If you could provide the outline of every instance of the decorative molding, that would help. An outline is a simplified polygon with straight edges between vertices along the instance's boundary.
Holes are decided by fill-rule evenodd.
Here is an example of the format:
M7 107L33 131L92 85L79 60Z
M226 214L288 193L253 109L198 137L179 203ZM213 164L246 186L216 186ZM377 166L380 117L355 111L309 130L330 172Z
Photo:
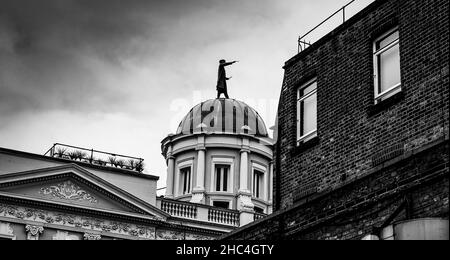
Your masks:
M185 240L211 240L212 238L207 236L195 234L186 234L185 236Z
M158 230L157 233L157 240L184 240L184 235L182 232L172 231Z
M39 240L39 236L44 230L43 226L31 225L27 225L26 224L25 229L27 233L27 240Z
M254 211L254 205L251 198L252 195L247 193L239 192L238 197L238 210L243 211Z
M43 210L19 206L14 206L0 203L0 216L4 220L5 218L20 220L23 224L23 221L32 221L38 227L40 222L44 226L49 224L61 226L54 228L63 230L68 228L75 229L81 233L92 233L93 232L100 233L104 236L114 237L121 236L122 238L129 237L134 239L161 240L165 239L170 240L176 239L201 240L209 240L214 239L214 236L202 235L193 233L161 229L157 229L157 227L148 226L144 226L133 224L80 216L57 212L51 212Z
M49 195L58 198L67 200L78 201L87 201L91 203L98 203L98 200L92 195L75 184L70 181L65 181L65 182L54 185L47 187L43 187L39 192L40 194Z
M192 192L192 196L190 202L193 203L204 204L205 202L205 189L197 190L194 188Z
M89 217L79 216L62 213L45 211L44 210L13 206L0 203L0 216L4 216L10 218L25 220L47 224L53 224L67 227L80 229L80 231L85 230L90 230L107 233L119 235L122 235L145 239L155 239L155 228L151 227L119 222L100 219Z
M84 236L84 240L99 240L101 239L101 235L97 234L96 234L85 232L83 238Z

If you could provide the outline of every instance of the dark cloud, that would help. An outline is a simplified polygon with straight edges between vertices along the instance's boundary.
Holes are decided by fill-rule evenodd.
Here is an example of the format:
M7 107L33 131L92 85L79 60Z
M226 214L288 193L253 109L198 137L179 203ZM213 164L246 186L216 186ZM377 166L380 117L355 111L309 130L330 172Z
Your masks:
M128 75L123 63L128 61L139 62L152 62L156 65L158 59L169 60L190 50L202 48L214 42L224 42L233 38L245 36L246 32L237 26L252 28L264 23L268 15L276 11L265 1L224 1L212 0L179 1L173 0L156 1L140 0L44 0L40 1L18 0L2 0L0 11L0 114L3 115L29 109L38 110L54 109L87 111L98 110L119 110L129 101L127 93L133 92L133 86L117 86L121 76Z

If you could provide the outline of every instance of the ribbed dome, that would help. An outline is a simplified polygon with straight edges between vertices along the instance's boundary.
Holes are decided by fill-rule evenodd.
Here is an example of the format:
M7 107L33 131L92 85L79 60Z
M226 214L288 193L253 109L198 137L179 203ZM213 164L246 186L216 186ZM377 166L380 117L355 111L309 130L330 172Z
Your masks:
M213 99L205 101L193 107L180 123L176 133L177 135L182 134L207 133L217 133L246 134L264 137L268 136L266 127L260 115L252 108L243 102L233 99L227 99L221 98L219 99Z

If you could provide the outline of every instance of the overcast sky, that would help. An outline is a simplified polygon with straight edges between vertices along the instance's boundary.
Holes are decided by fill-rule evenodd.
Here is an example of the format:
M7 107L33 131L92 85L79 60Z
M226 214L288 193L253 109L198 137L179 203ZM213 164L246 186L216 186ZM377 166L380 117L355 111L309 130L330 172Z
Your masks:
M203 100L214 98L218 59L241 61L227 68L227 75L234 77L228 82L230 97L244 101L256 109L264 119L268 128L274 124L278 99L283 77L282 67L285 61L297 53L297 36L306 32L350 0L162 0L158 1L114 0L0 0L0 147L42 154L56 142L63 143L144 158L147 173L160 176L158 187L165 187L166 166L160 150L160 141L168 134L175 131L179 122L191 107ZM357 0L350 11L359 10L372 1L368 0Z

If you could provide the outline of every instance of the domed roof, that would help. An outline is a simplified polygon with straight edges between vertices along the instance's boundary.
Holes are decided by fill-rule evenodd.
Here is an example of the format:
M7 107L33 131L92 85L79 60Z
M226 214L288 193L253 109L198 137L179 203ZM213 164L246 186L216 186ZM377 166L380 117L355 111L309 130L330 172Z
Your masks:
M193 107L180 123L176 133L178 135L200 133L219 133L242 134L247 134L262 137L266 137L268 136L266 127L260 115L252 108L243 102L233 99L218 98L205 101Z

